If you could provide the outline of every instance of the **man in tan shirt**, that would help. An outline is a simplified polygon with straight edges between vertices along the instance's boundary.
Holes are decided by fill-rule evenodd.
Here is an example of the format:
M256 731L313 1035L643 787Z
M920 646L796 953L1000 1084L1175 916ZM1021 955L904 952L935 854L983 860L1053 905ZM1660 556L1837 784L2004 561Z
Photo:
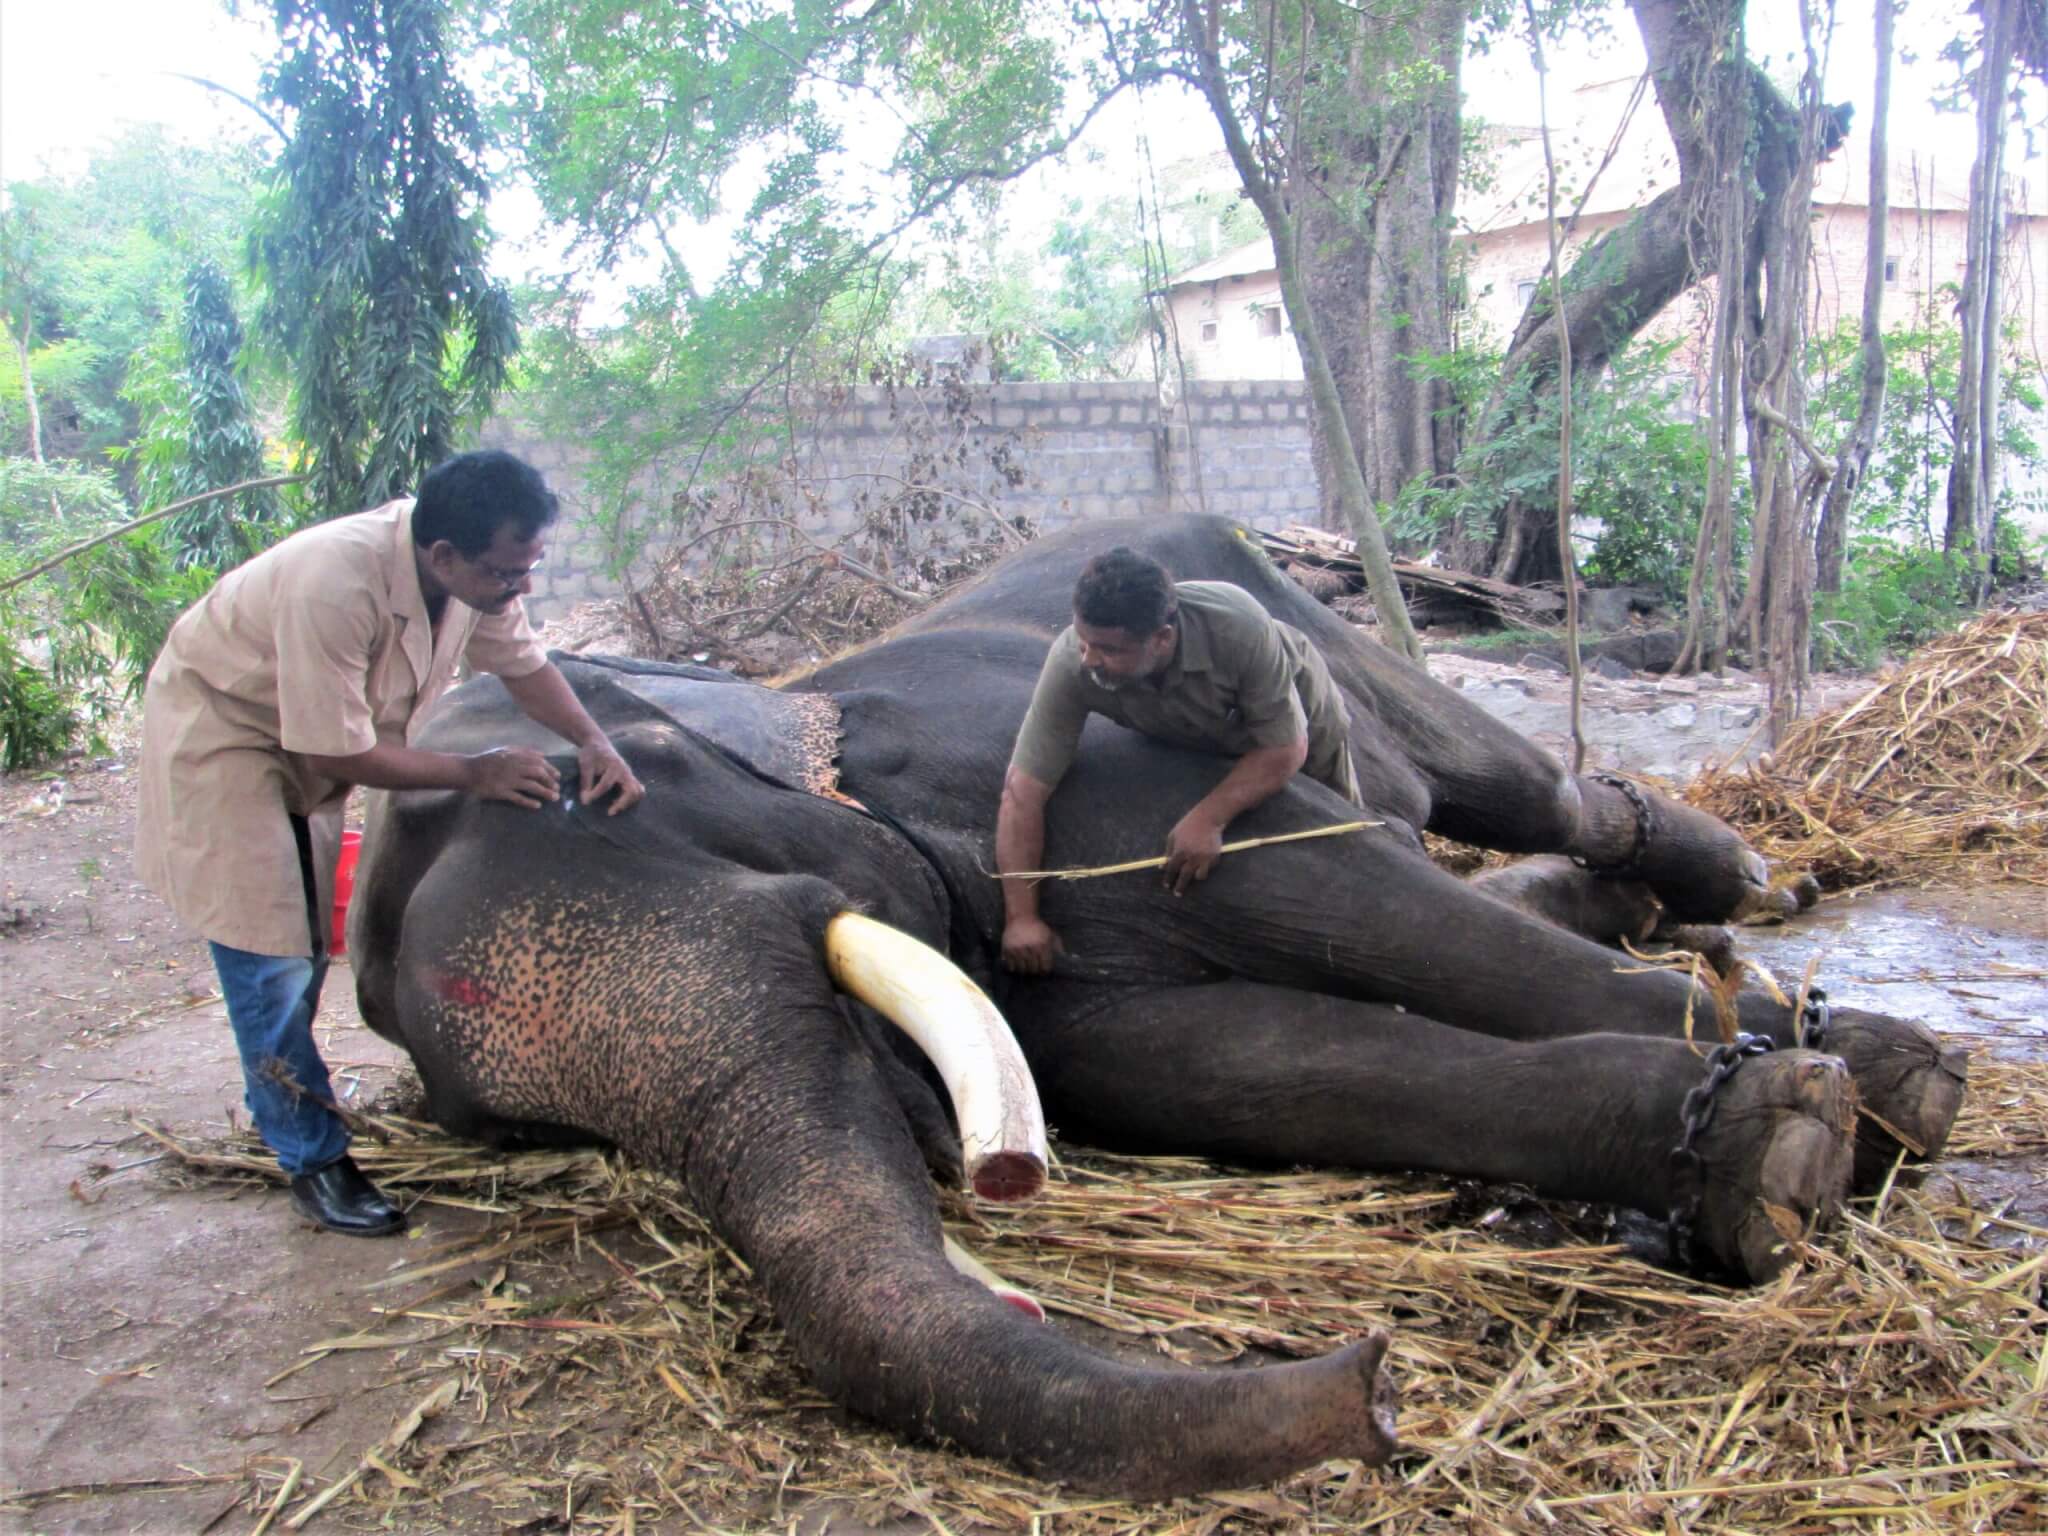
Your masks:
M1298 772L1305 772L1356 804L1360 799L1348 748L1349 716L1322 657L1299 631L1270 617L1248 593L1226 582L1175 582L1160 564L1123 546L1090 560L1075 587L1073 624L1054 639L1006 772L996 831L997 868L1007 874L1041 867L1046 802L1073 760L1085 719L1093 712L1158 739L1236 758L1230 773L1177 823L1169 835L1165 881L1178 894L1210 873L1229 822L1279 791ZM1008 969L1031 975L1049 972L1061 941L1040 916L1034 882L1006 880L1003 958Z
M226 575L174 625L146 685L139 789L138 872L180 918L208 938L242 1061L248 1102L257 1127L289 1176L295 1206L323 1227L360 1236L398 1231L405 1218L356 1168L311 1029L328 960L325 939L346 798L353 786L453 789L533 809L557 799L563 786L544 754L516 747L463 756L418 750L407 743L463 662L498 675L524 713L577 747L581 797L587 804L612 795L612 815L639 802L645 790L538 645L520 604L558 505L539 473L510 454L482 451L452 458L425 476L417 501L402 500L303 530Z

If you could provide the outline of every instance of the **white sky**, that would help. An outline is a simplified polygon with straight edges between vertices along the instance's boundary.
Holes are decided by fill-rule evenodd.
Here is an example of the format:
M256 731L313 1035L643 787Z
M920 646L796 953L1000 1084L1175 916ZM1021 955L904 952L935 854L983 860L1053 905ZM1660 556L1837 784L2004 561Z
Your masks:
M265 24L230 20L219 0L0 0L0 180L27 179L51 169L73 173L126 123L161 122L194 141L266 136L248 109L176 75L199 75L253 97L269 41ZM1093 158L1028 178L1011 220L1020 230L1042 223L1065 197L1132 190L1145 172L1136 147L1140 132L1149 134L1154 165L1221 147L1212 125L1198 112L1156 92L1143 105L1123 103L1101 117L1089 135ZM1971 141L1967 118L1936 119L1926 99L1950 72L1935 56L1944 39L1976 29L1965 0L1912 0L1900 26L1900 46L1920 55L1894 68L1894 152L1940 143L1966 165ZM1499 43L1490 56L1469 61L1465 81L1469 107L1496 122L1535 123L1535 76L1524 47ZM1613 38L1597 51L1578 44L1552 61L1552 125L1570 117L1570 86L1632 76L1643 67L1635 30L1625 11L1616 10ZM1871 0L1845 0L1826 98L1860 103L1853 150L1869 125ZM1797 11L1783 0L1758 0L1750 6L1752 51L1783 81L1797 66ZM493 227L509 239L499 264L516 277L533 257L519 238L531 233L535 216L531 198L502 194L492 205ZM688 243L700 251L716 243L699 238Z

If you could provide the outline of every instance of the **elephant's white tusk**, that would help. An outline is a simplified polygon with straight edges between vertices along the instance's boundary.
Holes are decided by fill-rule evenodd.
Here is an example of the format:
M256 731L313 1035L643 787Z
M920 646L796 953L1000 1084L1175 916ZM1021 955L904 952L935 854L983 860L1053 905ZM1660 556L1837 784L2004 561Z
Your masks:
M952 1098L969 1180L976 1192L990 1199L1015 1200L1035 1194L1045 1181L1048 1156L1043 1116L1030 1071L1006 1023L983 992L943 955L898 930L855 913L842 912L827 924L825 939L827 966L836 985L891 1020L915 1041L936 1067Z
M1034 1297L1012 1285L980 1262L947 1234L943 1239L944 1254L951 1267L958 1273L983 1285L1000 1299L1037 1321L1045 1321L1045 1309Z

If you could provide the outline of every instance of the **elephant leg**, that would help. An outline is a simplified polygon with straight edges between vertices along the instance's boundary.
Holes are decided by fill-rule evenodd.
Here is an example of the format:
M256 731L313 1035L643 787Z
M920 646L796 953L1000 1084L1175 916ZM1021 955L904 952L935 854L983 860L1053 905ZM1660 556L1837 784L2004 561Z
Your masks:
M1810 1229L1831 1221L1845 1195L1850 1166L1853 1089L1840 1061L1797 1049L1746 1057L1715 1089L1713 1114L1689 1145L1700 1157L1696 1175L1672 1155L1685 1142L1686 1099L1710 1077L1703 1053L1679 1041L1610 1033L1528 1042L1503 1041L1381 1006L1241 981L1133 994L1082 1017L1033 1026L1025 1045L1050 1111L1066 1133L1106 1145L1247 1160L1432 1171L1530 1185L1554 1195L1628 1205L1665 1216L1697 1199L1696 1238L1723 1267L1759 1280L1792 1256L1772 1207Z
M1572 775L1554 755L1529 741L1454 689L1393 658L1363 656L1356 641L1318 635L1334 674L1354 699L1354 754L1362 758L1399 755L1428 786L1428 830L1451 839L1507 852L1569 854L1597 869L1627 872L1646 883L1680 921L1722 922L1744 915L1767 900L1769 879L1763 861L1729 826L1712 816L1610 774ZM1406 802L1367 801L1406 816Z
M1718 1039L1716 1001L1708 987L1680 970L1647 967L1488 896L1387 837L1371 833L1274 851L1267 869L1229 869L1226 859L1195 896L1185 901L1153 893L1166 929L1192 928L1192 947L1239 977L1391 1003L1456 1027L1514 1040L1554 1039L1599 1030L1705 1040ZM1918 1022L1837 1009L1821 1048L1849 1063L1866 1116L1860 1188L1901 1149L1932 1156L1944 1144L1962 1099L1964 1056ZM1738 1027L1785 1047L1801 1044L1800 1020L1766 993L1749 990L1736 999Z
M1659 908L1648 887L1639 882L1598 876L1560 855L1538 855L1471 876L1467 883L1476 890L1571 932L1600 943L1642 942L1651 934L1659 919Z
M1467 884L1528 914L1601 944L1657 945L1696 952L1722 978L1734 974L1736 943L1732 929L1722 925L1676 923L1661 909L1649 887L1642 882L1599 874L1560 855L1537 855L1469 877Z
M1848 1008L1809 1009L1804 1027L1793 1036L1844 1061L1855 1079L1860 1100L1853 1187L1862 1194L1880 1187L1901 1155L1914 1159L1933 1158L1943 1150L1966 1093L1968 1053L1917 1022Z

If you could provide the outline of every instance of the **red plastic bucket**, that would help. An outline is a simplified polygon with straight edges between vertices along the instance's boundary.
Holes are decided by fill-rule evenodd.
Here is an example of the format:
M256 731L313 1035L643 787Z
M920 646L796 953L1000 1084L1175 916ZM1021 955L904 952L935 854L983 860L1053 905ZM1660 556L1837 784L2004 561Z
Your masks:
M341 846L335 875L332 927L331 953L337 955L346 954L346 915L352 892L362 837L360 831L346 830L342 834Z

